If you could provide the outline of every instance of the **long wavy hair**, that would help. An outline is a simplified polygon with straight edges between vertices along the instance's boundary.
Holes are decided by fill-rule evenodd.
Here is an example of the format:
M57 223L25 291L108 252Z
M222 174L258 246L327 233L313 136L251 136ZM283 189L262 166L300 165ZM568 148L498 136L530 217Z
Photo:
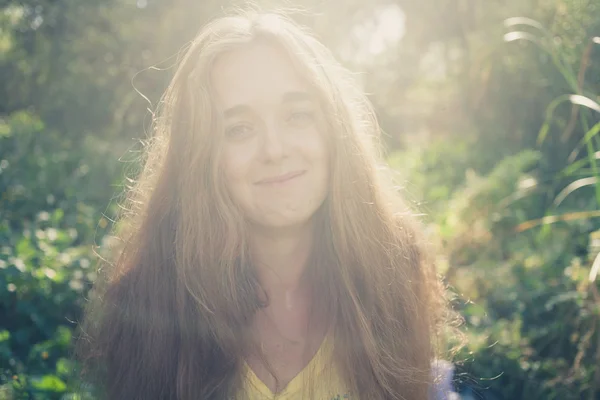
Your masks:
M122 240L110 262L103 263L81 331L78 352L85 377L103 392L101 396L112 400L151 399L223 399L235 397L243 384L242 369L243 359L253 345L247 334L254 314L266 303L249 255L244 217L227 192L218 163L221 139L220 115L214 104L210 76L214 62L221 54L257 41L264 41L284 51L302 78L317 94L323 114L330 164L328 195L316 218L316 241L309 268L319 303L328 306L334 328L333 362L353 394L362 399L426 399L431 380L431 365L436 348L437 329L446 312L443 293L414 217L401 201L382 160L379 143L379 128L370 104L349 72L338 64L324 45L289 19L280 15L252 12L219 18L205 27L187 48L155 116L153 136L145 145L143 168L129 191L115 236Z

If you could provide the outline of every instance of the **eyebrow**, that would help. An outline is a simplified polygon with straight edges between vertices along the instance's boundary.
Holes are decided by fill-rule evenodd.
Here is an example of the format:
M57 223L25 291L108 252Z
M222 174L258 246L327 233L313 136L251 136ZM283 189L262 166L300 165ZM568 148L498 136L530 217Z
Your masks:
M308 92L304 91L291 91L283 94L282 99L282 103L293 103L303 101L311 101L315 97ZM243 104L238 105L225 109L224 114L225 118L230 118L236 115L242 114L247 112L251 110L250 106Z
M296 102L302 101L313 100L313 96L309 93L305 91L290 91L292 92L287 92L283 95L282 100L283 103Z

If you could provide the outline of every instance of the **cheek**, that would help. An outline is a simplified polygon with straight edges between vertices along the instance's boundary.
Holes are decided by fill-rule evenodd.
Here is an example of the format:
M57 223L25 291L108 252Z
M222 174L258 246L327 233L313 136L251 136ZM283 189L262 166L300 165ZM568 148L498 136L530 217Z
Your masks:
M328 164L329 158L329 147L328 143L326 139L325 133L319 131L315 131L310 135L306 136L306 140L305 140L303 145L305 154L317 165L326 168Z
M251 166L251 158L248 151L244 151L238 146L226 146L221 153L220 168L221 168L229 191L236 197L238 197L246 184Z

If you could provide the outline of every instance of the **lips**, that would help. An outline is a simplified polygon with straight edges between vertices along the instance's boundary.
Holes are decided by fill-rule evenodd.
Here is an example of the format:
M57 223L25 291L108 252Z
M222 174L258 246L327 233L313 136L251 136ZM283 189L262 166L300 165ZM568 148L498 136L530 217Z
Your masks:
M269 185L280 184L285 183L291 180L304 174L306 172L303 170L298 170L300 171L295 171L284 174L278 176L266 178L255 183L261 185Z

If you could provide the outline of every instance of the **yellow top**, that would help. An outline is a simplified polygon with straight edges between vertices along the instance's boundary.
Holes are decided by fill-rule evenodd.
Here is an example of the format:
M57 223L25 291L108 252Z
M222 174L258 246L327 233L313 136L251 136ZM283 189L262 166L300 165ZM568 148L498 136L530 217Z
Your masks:
M351 398L338 372L332 366L332 351L331 340L328 335L324 340L316 354L304 369L289 382L285 389L276 394L272 393L270 389L257 377L250 367L246 363L244 368L246 377L242 393L238 396L237 400L342 400Z

